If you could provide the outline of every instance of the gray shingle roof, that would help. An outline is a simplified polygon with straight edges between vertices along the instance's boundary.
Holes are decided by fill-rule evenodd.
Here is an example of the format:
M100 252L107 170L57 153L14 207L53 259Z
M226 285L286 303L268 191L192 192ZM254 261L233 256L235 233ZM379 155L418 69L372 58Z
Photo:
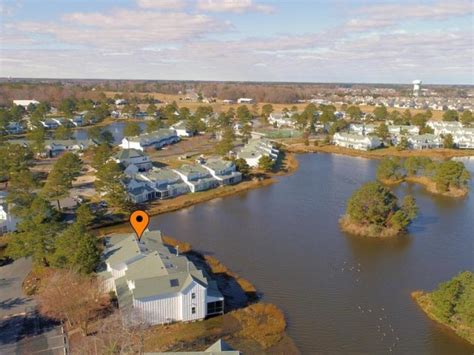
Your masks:
M139 243L133 234L115 234L108 237L107 241L109 246L104 256L105 262L112 266L127 262L127 269L123 278L128 291L122 291L124 300L128 302L128 292L134 299L139 299L174 293L181 291L194 281L205 287L209 287L211 294L217 297L221 296L216 284L208 281L206 275L184 256L175 254L173 250L163 244L160 231L152 231L146 230ZM130 291L125 281L132 281L136 287Z
M144 154L142 151L135 149L123 149L115 155L115 158L121 161L133 158L141 157L145 156L145 152Z

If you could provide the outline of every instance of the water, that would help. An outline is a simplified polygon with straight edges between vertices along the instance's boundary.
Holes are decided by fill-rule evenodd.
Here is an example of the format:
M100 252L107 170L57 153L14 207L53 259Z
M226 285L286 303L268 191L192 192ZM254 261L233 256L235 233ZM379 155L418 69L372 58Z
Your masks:
M344 353L349 352L390 353L419 354L470 354L474 349L469 344L427 318L410 297L410 292L417 289L431 290L440 282L447 280L462 270L474 270L474 195L462 200L434 197L418 186L405 184L394 189L399 197L409 192L415 195L421 212L411 228L409 236L391 240L377 240L352 237L340 232L337 219L344 213L346 201L354 189L375 176L376 162L360 158L321 154L299 156L300 168L295 174L281 178L277 184L224 199L215 200L179 211L152 218L151 226L159 228L166 234L191 243L195 249L214 255L232 269L252 282L263 295L263 300L274 303L284 310L289 324L288 332L303 353ZM465 163L474 173L474 160Z
M112 134L114 138L114 144L120 144L124 136L123 134L123 130L126 124L125 122L114 122L110 124L103 127L104 130L109 130ZM74 138L80 140L85 140L89 138L87 132L88 128L81 128L74 130ZM138 122L143 132L145 131L146 123L142 121L143 122Z

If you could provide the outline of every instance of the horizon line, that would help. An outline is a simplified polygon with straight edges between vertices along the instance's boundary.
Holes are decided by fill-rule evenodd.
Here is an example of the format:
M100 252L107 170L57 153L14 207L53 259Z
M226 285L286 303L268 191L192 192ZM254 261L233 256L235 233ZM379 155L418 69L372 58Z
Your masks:
M338 81L330 82L320 81L322 82L312 81L271 81L265 80L261 81L255 80L218 80L196 79L147 79L103 78L85 78L63 77L0 77L0 81L17 80L77 80L75 81L83 80L98 81L102 80L113 81L134 81L157 82L185 82L208 83L235 83L264 84L288 84L325 85L385 85L412 86L412 82L402 83L378 82L361 82L357 81L353 82L342 82ZM448 84L444 83L422 83L423 86L463 86L474 87L474 83L469 84L465 83Z

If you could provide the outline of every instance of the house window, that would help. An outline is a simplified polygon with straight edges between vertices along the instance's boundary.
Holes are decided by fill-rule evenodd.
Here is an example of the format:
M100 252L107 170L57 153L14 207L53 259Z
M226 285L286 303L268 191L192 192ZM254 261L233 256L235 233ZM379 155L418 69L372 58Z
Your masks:
M224 306L223 301L217 301L215 302L211 302L207 303L207 315L219 314L223 313L223 308Z
M196 314L196 307L192 307L192 314Z
M196 294L194 293L193 292L191 296L193 300L194 299L196 298Z

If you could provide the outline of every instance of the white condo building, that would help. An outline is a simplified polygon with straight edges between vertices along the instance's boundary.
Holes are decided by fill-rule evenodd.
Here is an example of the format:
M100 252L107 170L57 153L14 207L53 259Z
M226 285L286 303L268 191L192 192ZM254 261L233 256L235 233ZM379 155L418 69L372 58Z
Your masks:
M149 325L169 323L179 321L189 321L200 320L213 315L222 314L224 310L224 298L218 288L217 283L185 256L163 244L160 231L146 231L138 242L134 234L112 234L106 238L106 248L103 254L104 270L98 273L102 280L106 291L112 290L116 292L124 323L129 324L145 324Z

